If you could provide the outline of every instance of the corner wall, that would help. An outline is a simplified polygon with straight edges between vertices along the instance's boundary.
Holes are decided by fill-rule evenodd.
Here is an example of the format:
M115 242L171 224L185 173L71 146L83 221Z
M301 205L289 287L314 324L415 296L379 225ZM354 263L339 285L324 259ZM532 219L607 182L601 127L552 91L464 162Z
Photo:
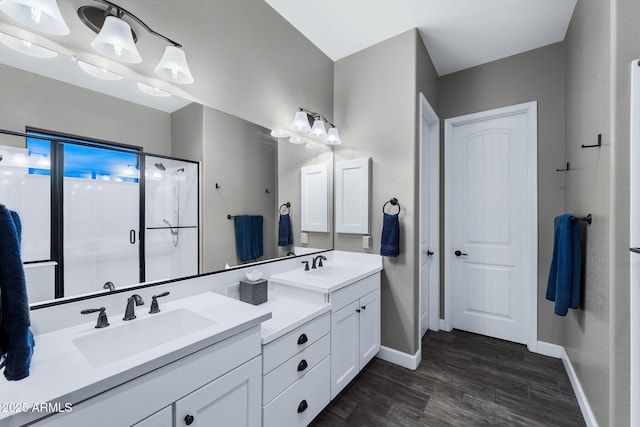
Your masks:
M382 222L382 205L392 197L397 197L401 206L400 256L396 258L385 257L382 278L382 345L412 355L418 351L417 324L418 313L417 238L419 220L416 209L419 201L417 194L418 188L416 164L418 157L418 89L433 98L437 92L433 78L423 75L418 79L417 72L433 72L427 53L416 55L423 46L417 33L414 29L335 62L334 110L335 122L339 127L344 145L335 148L335 161L368 157L372 159L371 235L374 244L371 250L362 249L362 235L335 234L334 249L379 254Z

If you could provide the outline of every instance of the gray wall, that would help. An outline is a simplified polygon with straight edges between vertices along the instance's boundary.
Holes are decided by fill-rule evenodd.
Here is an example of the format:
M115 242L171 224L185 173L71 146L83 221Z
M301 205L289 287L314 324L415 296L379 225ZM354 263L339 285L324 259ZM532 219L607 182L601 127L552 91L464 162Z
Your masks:
M555 172L555 168L563 168L565 163L564 144L564 47L562 43L552 45L448 75L440 78L439 111L442 119L530 101L538 100L538 245L539 249L538 268L538 340L557 344L561 342L561 320L553 314L553 306L545 297L548 270L553 248L553 217L564 212L564 183L566 172ZM566 158L571 161L573 166L573 158Z
M610 384L609 367L610 276L611 184L611 152L612 140L610 112L611 108L610 93L611 40L610 35L610 2L578 2L565 39L566 63L566 155L575 170L566 175L566 210L578 214L591 212L594 218L593 223L587 230L586 270L583 310L573 310L562 320L563 336L561 343L566 350L597 420L600 425L607 425L609 420L609 388ZM581 144L595 144L599 133L603 134L603 147L595 149L581 149Z
M192 104L173 114L174 155L201 162L201 242L201 272L223 270L226 262L232 266L240 263L237 256L233 220L227 219L227 215L238 215L247 214L263 216L264 259L276 257L276 199L277 195L276 142L268 129L216 110L196 104ZM216 183L222 187L216 189Z
M94 138L122 144L140 146L147 152L166 155L170 154L171 134L171 120L169 114L81 88L0 64L0 85L1 89L0 110L0 128L24 133L26 126L90 138Z
M333 249L333 218L334 214L333 203L333 151L327 146L312 150L308 149L302 144L291 144L286 137L278 140L278 208L282 203L291 202L290 214L294 239L293 246L323 249ZM330 229L329 233L308 232L309 244L301 244L301 167L319 164L328 164L329 185L328 202ZM278 256L286 256L288 251L294 251L291 246L278 248Z
M401 205L400 257L384 259L384 270L382 274L382 345L410 354L415 354L419 348L417 329L418 306L417 247L416 236L418 231L417 198L418 96L417 70L432 72L426 53L420 54L420 64L417 63L417 53L422 45L416 30L411 30L340 60L335 63L335 94L334 113L344 144L335 148L335 161L367 157L372 157L371 233L374 245L370 251L362 249L362 236L336 233L334 243L335 249L373 253L379 253L382 221L382 205L392 197L397 197ZM421 89L429 96L434 96L437 90L433 84L428 84L434 79L422 76L420 80Z
M199 1L197 7L182 7L176 17L175 6L167 2L139 2L128 0L122 5L140 16L155 29L180 42L184 47L196 82L181 87L201 103L208 106L269 128L281 128L288 125L297 107L303 107L322 113L331 121L333 106L333 62L275 11L263 0L221 0Z

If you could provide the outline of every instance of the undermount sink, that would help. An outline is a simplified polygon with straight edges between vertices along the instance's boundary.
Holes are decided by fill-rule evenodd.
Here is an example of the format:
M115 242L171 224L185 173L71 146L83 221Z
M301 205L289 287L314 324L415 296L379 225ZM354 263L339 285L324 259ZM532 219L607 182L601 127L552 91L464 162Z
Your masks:
M296 286L301 286L320 291L326 292L334 290L344 284L352 281L360 277L366 272L368 267L364 268L350 267L345 266L327 265L329 266L320 267L306 271L302 269L298 269L274 275L270 279L276 282Z
M328 266L324 267L320 267L306 272L304 273L329 278L342 276L354 273L354 270L348 268L336 266Z
M118 361L208 327L215 325L217 322L194 313L186 309L179 309L153 315L143 319L134 319L115 327L98 330L88 335L74 339L73 343L94 368L98 368Z

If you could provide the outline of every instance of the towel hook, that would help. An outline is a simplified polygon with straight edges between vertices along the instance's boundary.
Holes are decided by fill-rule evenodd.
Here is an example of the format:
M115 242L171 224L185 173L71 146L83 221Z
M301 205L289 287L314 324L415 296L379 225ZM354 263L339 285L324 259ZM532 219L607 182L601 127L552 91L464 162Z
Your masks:
M401 208L397 198L394 197L388 201L384 204L382 210L384 215L385 211L385 206L386 208L387 204L391 204L392 206L396 206L398 207L398 211L397 214L399 214L401 210Z
M291 203L289 202L287 202L280 205L279 209L279 213L282 214L289 214L290 212ZM285 212L282 211L284 207L285 211Z

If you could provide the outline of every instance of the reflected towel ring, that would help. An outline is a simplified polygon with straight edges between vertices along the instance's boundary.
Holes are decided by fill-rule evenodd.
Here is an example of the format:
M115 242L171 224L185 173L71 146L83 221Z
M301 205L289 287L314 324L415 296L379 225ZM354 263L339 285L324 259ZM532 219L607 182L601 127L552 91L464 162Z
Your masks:
M397 214L399 214L401 210L401 208L397 198L395 198L395 197L391 199L384 204L382 210L384 215L385 211L385 206L386 208L387 204L391 204L392 206L396 206L398 207L398 211Z
M280 205L279 209L279 213L282 214L289 214L290 212L291 203L289 202L287 202ZM283 207L285 210L285 212L283 212Z

